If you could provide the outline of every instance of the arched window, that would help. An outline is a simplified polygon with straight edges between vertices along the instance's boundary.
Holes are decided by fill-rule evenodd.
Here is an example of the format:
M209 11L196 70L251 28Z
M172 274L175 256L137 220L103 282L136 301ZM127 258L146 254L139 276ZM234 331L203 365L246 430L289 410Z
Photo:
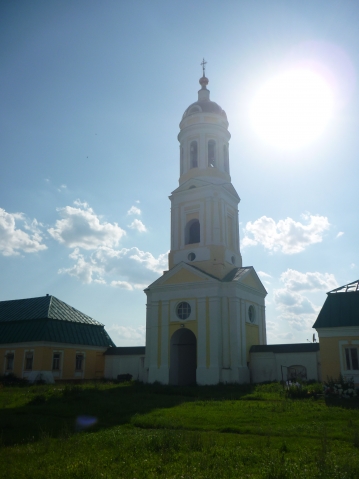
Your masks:
M229 175L229 160L228 149L226 145L223 146L224 165L224 169Z
M216 165L216 156L215 152L216 148L216 142L213 140L209 140L208 143L208 166L211 167L215 167Z
M200 241L200 224L198 219L192 219L186 224L185 231L185 244L192 244L199 243Z
M182 175L184 171L183 158L183 148L181 145L180 150L180 175Z
M198 148L197 141L192 141L190 145L190 168L197 168L198 166Z

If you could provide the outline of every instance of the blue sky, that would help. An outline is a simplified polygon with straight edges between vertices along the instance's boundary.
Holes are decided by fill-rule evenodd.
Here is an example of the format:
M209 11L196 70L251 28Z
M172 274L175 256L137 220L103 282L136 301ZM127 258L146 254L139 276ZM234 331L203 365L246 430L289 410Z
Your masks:
M268 343L301 342L313 337L311 328L328 290L359 278L358 242L359 110L358 73L359 5L352 1L160 1L3 1L0 6L0 145L0 301L52 294L105 324L116 345L144 345L145 309L146 297L142 290L167 268L166 255L169 248L170 218L169 194L177 187L179 172L178 125L185 108L197 99L202 57L206 57L211 98L225 110L231 126L230 161L232 182L241 198L239 214L243 264L255 266L267 290ZM249 123L250 101L264 82L296 61L321 63L335 85L336 112L319 138L308 146L288 151L265 143Z

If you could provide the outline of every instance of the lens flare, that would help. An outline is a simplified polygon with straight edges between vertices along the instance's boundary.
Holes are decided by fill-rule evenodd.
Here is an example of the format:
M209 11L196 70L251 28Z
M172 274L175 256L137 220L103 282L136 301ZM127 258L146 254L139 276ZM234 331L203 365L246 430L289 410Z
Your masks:
M255 132L266 142L278 148L287 150L296 149L311 143L321 135L333 116L334 104L334 95L329 83L317 72L306 69L299 69L295 68L281 73L267 81L259 90L255 96L250 109L250 120Z

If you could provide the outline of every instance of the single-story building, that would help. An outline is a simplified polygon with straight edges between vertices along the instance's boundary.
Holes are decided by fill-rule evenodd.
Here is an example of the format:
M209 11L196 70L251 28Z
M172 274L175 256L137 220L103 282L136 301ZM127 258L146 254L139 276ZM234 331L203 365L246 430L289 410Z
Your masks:
M102 324L53 296L48 295L41 297L0 302L0 356L1 360L0 365L0 374L7 374L12 373L19 377L33 380L44 378L50 381L59 380L93 379L105 377L105 359L104 352L115 345Z
M313 326L317 331L319 336L322 368L322 376L324 381L329 378L337 379L341 375L345 378L349 379L353 378L356 385L359 385L359 279L353 282L335 289L327 293L327 298Z
M286 344L262 345L253 345L250 349L250 363L251 382L256 383L269 381L306 380L312 380L321 381L320 347L318 343L311 343Z

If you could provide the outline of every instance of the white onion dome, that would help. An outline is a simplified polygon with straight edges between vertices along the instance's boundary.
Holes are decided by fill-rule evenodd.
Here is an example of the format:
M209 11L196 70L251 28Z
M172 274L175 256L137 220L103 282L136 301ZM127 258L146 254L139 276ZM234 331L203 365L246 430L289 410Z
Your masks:
M182 120L194 114L197 114L202 112L207 113L213 113L217 114L221 116L227 120L226 112L216 103L210 100L210 91L206 88L209 82L208 77L202 76L199 81L201 88L198 92L198 101L190 105L185 111L182 117Z

